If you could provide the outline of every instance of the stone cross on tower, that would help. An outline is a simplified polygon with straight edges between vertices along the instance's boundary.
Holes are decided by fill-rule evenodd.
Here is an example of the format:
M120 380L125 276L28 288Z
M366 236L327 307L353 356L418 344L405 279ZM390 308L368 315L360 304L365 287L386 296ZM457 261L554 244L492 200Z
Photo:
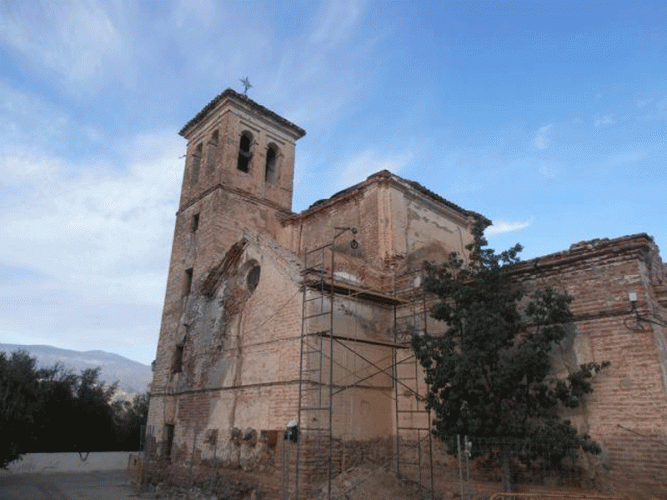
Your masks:
M246 78L240 80L244 87L244 95L247 95L247 92L250 88L254 87L250 84L248 77L244 77Z

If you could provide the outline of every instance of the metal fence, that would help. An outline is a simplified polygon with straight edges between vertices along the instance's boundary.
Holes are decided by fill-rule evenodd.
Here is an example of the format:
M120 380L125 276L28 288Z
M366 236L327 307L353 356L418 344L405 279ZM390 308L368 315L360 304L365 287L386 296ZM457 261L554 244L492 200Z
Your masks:
M548 443L525 439L499 438L481 438L462 436L457 436L449 444L450 450L455 449L458 465L459 494L462 499L472 499L480 486L498 491L502 491L509 488L513 491L537 488L579 490L583 491L594 487L595 461L584 457L584 453L576 448L567 448L557 443Z

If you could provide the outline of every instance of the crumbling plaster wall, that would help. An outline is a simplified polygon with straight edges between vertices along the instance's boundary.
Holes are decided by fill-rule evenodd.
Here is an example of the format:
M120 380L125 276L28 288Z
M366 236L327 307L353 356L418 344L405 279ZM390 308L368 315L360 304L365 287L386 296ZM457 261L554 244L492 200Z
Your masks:
M381 173L370 177L367 181L313 207L305 212L287 220L282 241L301 253L331 243L335 227L354 227L358 233L341 233L334 246L336 279L393 296L398 288L396 276L409 269L420 267L424 260L441 261L452 251L465 252L464 248L470 241L471 218L440 204L402 184L389 174ZM335 352L336 366L334 370L334 385L354 384L355 376L359 379L378 370L378 366L386 370L360 383L363 387L348 388L334 397L334 434L352 439L368 439L396 432L394 401L394 387L388 375L392 361L392 350L385 346L373 346L348 343L349 349L337 346ZM380 342L394 342L393 308L372 302L348 299L338 296L334 306L334 331L336 335ZM398 391L404 408L423 409L423 402L403 387ZM413 380L423 374L413 361L399 366L401 377ZM403 427L417 426L427 428L424 415L402 413ZM311 320L309 331L325 331L328 327L329 317ZM311 259L309 266L323 266L326 272L330 273L330 253L325 252L321 261L317 258ZM353 237L359 242L359 249L352 249L348 243ZM421 285L421 276L414 276L419 282L412 284L418 289ZM421 394L426 394L422 383L416 390ZM398 356L406 355L410 349L404 349ZM330 311L326 302L321 311ZM429 320L432 329L437 326Z
M387 342L393 340L393 307L388 305L341 294L337 294L333 303L333 328L336 336L373 341ZM329 330L331 321L329 315L331 308L331 299L328 289L324 287L324 294L316 290L309 291L308 297L313 300L308 303L307 316L322 314L309 320L307 331L315 332Z
M435 201L411 187L407 186L387 172L380 172L369 177L366 181L327 200L321 201L300 214L283 219L284 231L278 237L278 241L301 256L306 252L332 243L334 234L341 234L335 239L336 261L336 271L351 277L368 288L390 294L394 293L396 273L421 266L424 260L441 261L451 252L456 251L465 254L465 247L471 240L470 231L473 221L472 217ZM338 228L353 227L358 233L334 231ZM350 247L352 237L358 241L359 246L356 250ZM326 259L325 266L331 266Z
M396 189L391 185L384 185L383 190L383 200L387 208L385 212L385 227L382 233L384 238L389 240L386 244L385 254L405 258L405 269L413 269L422 265L423 261L441 262L452 252L457 252L464 256L467 252L464 247L471 241L470 232L472 220L448 207L442 206L413 190Z
M333 316L331 297L325 288L324 294L314 289L309 291L305 315L310 317L304 331L313 333L324 332L321 337L315 336L308 342L313 343L321 342L322 358L316 351L305 357L304 378L314 384L322 383L327 387L333 379L334 392L333 407L333 433L335 437L346 439L370 439L393 433L393 387L391 379L392 352L389 343L392 337L393 307L339 294L333 298ZM337 340L333 343L334 363L330 364L329 352L331 348L328 334L333 320L333 333ZM309 390L306 394L312 401L305 401L303 406L319 406L317 393ZM328 387L324 388L322 396L328 406ZM315 422L301 422L304 427L312 427ZM320 417L306 413L305 419Z
M214 190L193 205L187 206L179 211L176 218L172 252L155 367L152 390L158 393L164 390L172 369L174 349L183 337L185 307L187 298L186 283L186 270L191 269L193 285L201 280L220 260L234 243L242 237L247 227L258 227L265 233L270 235L277 231L278 223L275 216L275 209L258 202L249 202L242 195L224 190ZM193 219L198 215L198 227L193 230Z
M239 439L234 430L239 428L246 435L253 430L260 436L262 431L281 430L297 415L299 363L299 341L302 295L298 280L298 262L294 256L278 247L272 239L247 232L248 242L237 242L219 264L200 277L193 285L193 291L187 299L175 342L184 345L182 370L176 373L170 371L164 392L154 394L149 421L157 423L155 431L158 442L166 439L161 422L175 424L174 457L187 459L194 449L203 458L239 452ZM258 266L260 270L256 288L248 287L248 272ZM217 437L213 444L209 439L214 432Z
M382 268L381 257L378 253L377 202L377 190L372 186L368 189L357 189L336 199L328 200L286 220L283 234L279 236L279 241L300 256L318 248L333 244L335 251L335 268L337 273L345 275L352 281L370 288L379 289L386 288L386 276ZM323 260L319 254L311 254L308 266L316 265L325 269L328 275L331 270L331 254L327 251ZM356 239L360 244L356 249L350 245L352 239ZM353 228L358 232L354 233L339 228Z
M574 370L580 363L610 361L611 365L593 379L593 393L587 396L583 407L569 415L582 431L590 433L603 447L603 465L610 468L612 477L654 487L663 487L667 482L667 393L664 376L664 334L662 326L636 321L629 298L630 291L638 295L637 309L642 316L658 315L664 319L665 313L652 292L657 280L663 279L661 263L653 257L657 250L651 239L644 234L613 240L601 240L573 245L570 250L524 263L522 269L527 284L541 286L550 285L575 297L570 307L575 317L575 330L554 356L562 373Z

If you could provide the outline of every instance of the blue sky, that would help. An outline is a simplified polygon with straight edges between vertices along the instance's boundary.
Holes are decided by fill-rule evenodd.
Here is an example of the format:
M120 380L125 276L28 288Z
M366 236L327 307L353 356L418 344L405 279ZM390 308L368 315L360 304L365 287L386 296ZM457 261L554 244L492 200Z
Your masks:
M667 250L664 201L667 190L667 3L628 3L428 2L343 0L274 2L193 0L148 2L78 0L54 2L0 0L0 343L49 344L79 350L104 349L148 364L155 355L185 144L176 132L212 98L229 86L241 91L239 79L248 76L253 86L248 96L308 130L297 146L294 210L299 211L382 168L419 182L453 202L493 219L488 240L498 250L520 241L525 247L524 258L560 251L581 240L646 232Z

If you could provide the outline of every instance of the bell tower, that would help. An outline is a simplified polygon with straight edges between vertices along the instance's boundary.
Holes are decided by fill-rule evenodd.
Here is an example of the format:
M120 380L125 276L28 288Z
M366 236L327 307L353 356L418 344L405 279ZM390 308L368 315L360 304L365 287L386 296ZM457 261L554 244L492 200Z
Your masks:
M295 141L305 135L305 131L273 112L231 89L227 89L208 104L181 129L180 133L188 142L185 168L179 208L179 212L185 210L216 189L228 190L259 204L275 210L291 211L294 165Z
M171 352L183 352L183 316L188 296L197 285L223 258L230 248L241 239L247 229L276 238L280 229L279 214L291 212L294 170L295 142L306 134L304 130L242 94L228 88L210 102L179 131L188 142L179 207L176 217L170 264L153 385L153 390L158 392L169 384L170 378L178 369L180 361L172 358Z
M304 130L242 94L228 88L210 102L181 129L180 133L188 142L182 187L173 243L169 282L189 268L195 281L219 262L230 247L242 238L244 231L248 229L276 237L279 230L278 214L291 212L296 141L305 135Z

